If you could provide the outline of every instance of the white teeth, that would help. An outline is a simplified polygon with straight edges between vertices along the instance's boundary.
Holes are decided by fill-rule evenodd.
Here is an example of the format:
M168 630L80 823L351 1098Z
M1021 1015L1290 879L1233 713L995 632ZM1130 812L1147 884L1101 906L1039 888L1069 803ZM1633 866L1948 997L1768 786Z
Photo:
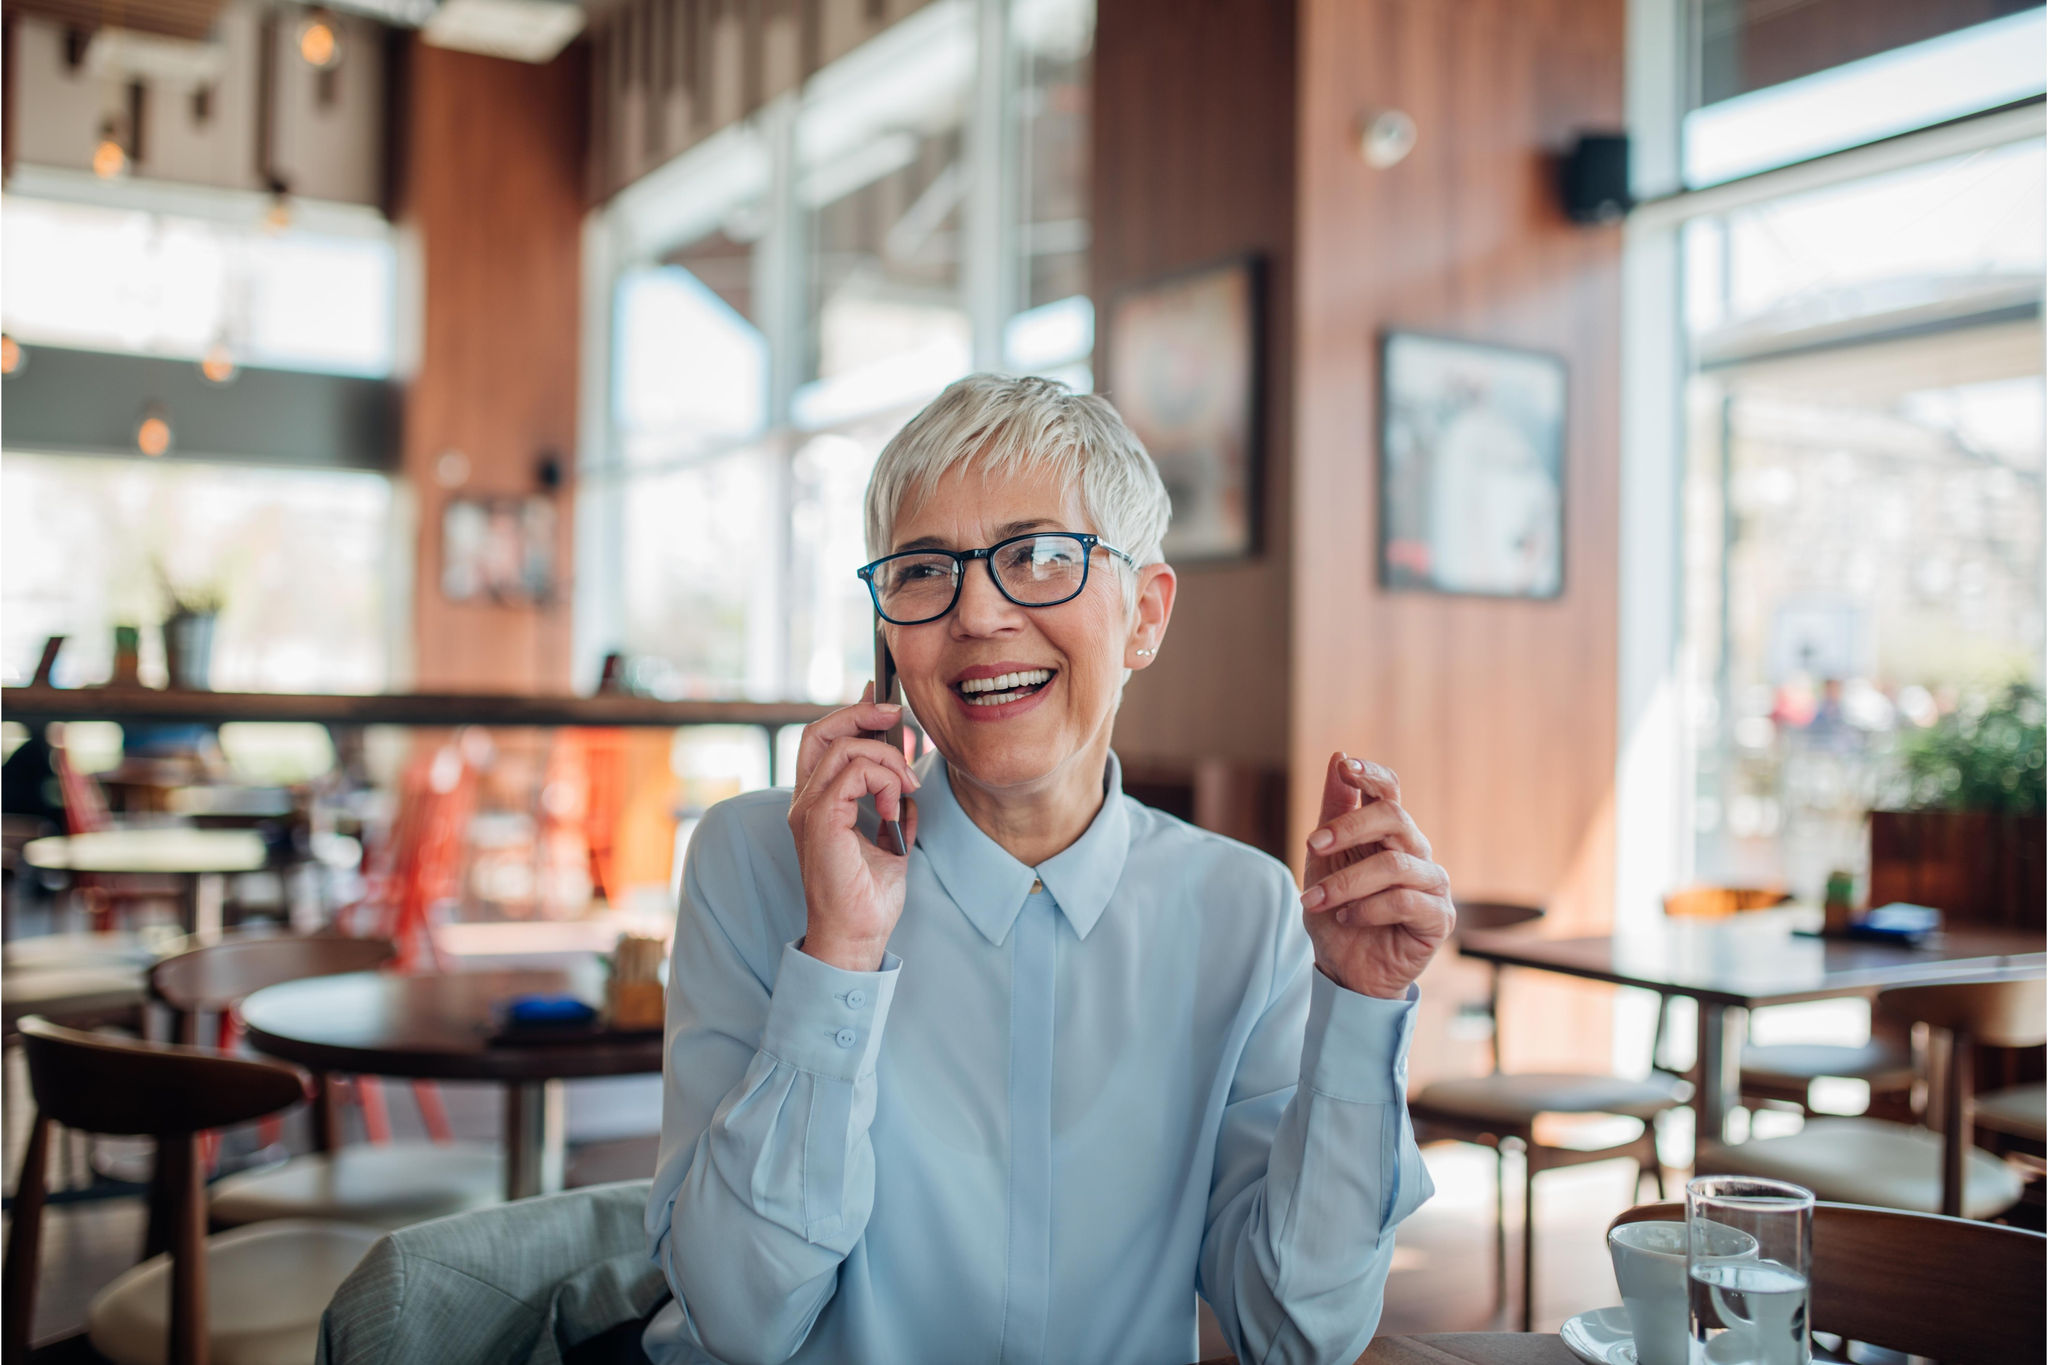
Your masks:
M1022 688L1033 688L1053 680L1053 669L1023 669L1017 673L1005 673L999 677L970 677L961 684L961 694L979 706L994 706L1000 702L1014 702L1015 698L1004 695Z

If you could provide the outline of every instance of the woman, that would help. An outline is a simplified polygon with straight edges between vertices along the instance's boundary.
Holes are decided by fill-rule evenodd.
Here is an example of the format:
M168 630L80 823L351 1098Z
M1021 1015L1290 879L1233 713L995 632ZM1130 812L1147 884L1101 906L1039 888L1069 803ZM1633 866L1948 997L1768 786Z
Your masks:
M650 1323L644 1342L653 1361L1192 1361L1197 1353L1196 1293L1208 1300L1241 1359L1351 1361L1377 1326L1396 1224L1432 1192L1404 1111L1405 1052L1418 976L1454 921L1446 880L1385 770L1333 754L1302 895L1281 863L1126 799L1109 741L1125 678L1157 658L1174 605L1175 572L1160 559L1169 503L1152 462L1107 402L1044 380L976 375L952 385L881 453L867 496L868 580L909 704L938 751L916 765L861 732L887 729L901 711L863 700L806 727L794 789L735 797L706 815L687 856L669 992L663 1136L647 1220L652 1252L676 1297ZM908 857L877 846L877 818L901 819Z

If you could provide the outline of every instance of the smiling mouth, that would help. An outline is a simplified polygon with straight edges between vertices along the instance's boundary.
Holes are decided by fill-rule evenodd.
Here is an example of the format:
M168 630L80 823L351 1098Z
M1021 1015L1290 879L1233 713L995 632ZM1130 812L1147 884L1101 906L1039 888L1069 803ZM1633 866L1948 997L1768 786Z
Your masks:
M1058 671L1049 669L1033 669L1013 672L993 678L964 680L954 685L954 689L969 706L996 706L1024 699L1040 691L1050 683Z

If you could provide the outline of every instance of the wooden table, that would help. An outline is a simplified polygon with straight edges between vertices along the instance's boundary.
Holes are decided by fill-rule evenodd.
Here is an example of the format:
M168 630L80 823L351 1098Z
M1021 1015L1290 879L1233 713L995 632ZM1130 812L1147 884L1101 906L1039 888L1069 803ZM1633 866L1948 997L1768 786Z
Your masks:
M185 878L184 928L202 943L217 939L221 933L226 875L261 870L269 857L261 837L243 830L205 830L175 827L120 829L30 840L22 849L22 860L35 867L81 873L113 875L167 875Z
M1606 937L1549 940L1511 931L1465 934L1458 945L1463 955L1502 966L1516 966L1691 998L1698 1004L1698 1077L1693 1103L1697 1138L1725 1139L1728 1114L1739 1104L1739 1067L1745 1011L1763 1006L1849 996L1870 996L1885 988L1942 982L2028 979L2048 973L2048 944L2039 932L1960 926L1937 935L1922 947L1796 935L1794 929L1818 927L1819 913L1807 906L1742 914L1723 919L1661 919L1653 925Z
M596 1034L540 1043L498 1042L496 1008L504 1001L527 994L573 994L595 1004L599 996L599 967L594 956L575 970L490 970L433 975L352 974L291 982L257 991L240 1008L250 1044L263 1052L323 1072L431 1079L502 1081L506 1091L507 1196L514 1199L561 1190L563 1183L563 1079L660 1072L662 1065L661 1034ZM316 1116L321 1125L331 1125L331 1109Z

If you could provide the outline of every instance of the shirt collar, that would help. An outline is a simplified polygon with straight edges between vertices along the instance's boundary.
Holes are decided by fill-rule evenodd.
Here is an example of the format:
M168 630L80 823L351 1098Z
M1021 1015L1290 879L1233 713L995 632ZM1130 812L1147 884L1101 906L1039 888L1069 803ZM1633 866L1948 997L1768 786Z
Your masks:
M956 801L944 759L934 751L918 764L923 785L916 795L919 819L916 843L942 886L974 926L993 944L1002 946L1036 880L1041 880L1080 938L1085 939L1105 910L1122 874L1130 842L1129 816L1122 798L1120 763L1113 752L1108 755L1104 776L1104 801L1094 820L1075 843L1034 869L1015 858L975 824Z

